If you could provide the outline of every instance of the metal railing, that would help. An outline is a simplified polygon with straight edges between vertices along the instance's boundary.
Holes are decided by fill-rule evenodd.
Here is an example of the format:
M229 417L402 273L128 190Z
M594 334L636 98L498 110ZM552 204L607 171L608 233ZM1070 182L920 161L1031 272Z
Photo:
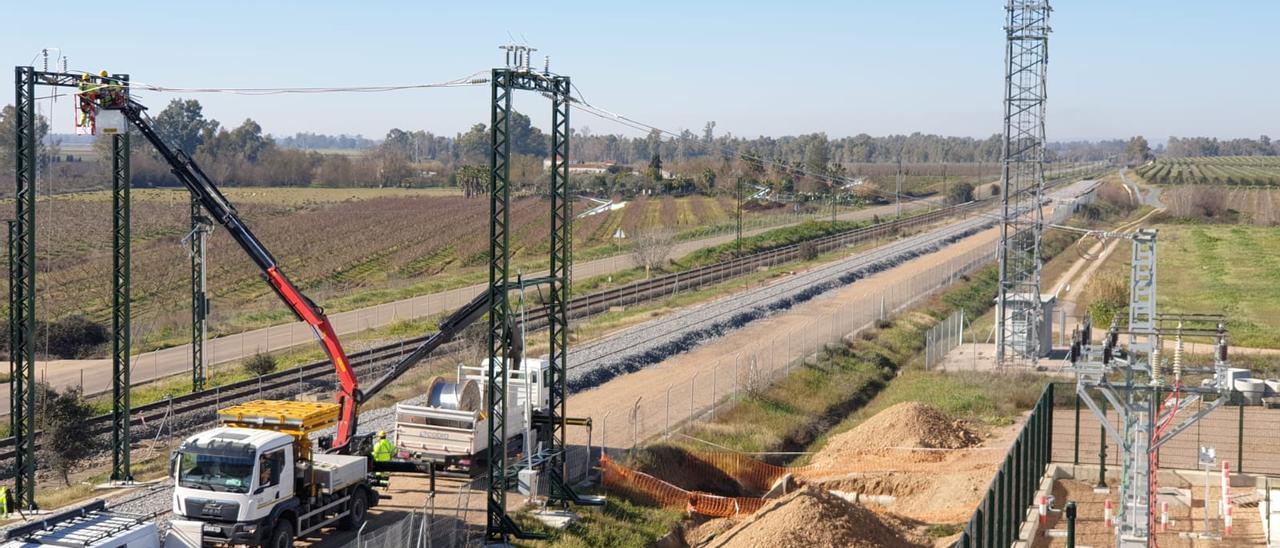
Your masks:
M960 548L1009 546L1017 539L1028 508L1032 502L1052 453L1054 397L1054 383L1048 383L1045 388L1013 445L1007 454L980 504L972 515L956 545Z

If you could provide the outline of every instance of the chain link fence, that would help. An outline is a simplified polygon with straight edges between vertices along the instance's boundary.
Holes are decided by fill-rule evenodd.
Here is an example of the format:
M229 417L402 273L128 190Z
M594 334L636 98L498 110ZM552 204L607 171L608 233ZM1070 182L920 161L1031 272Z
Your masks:
M965 316L963 310L957 310L945 319L928 330L925 336L925 370L932 370L943 364L948 353L963 342L965 331Z

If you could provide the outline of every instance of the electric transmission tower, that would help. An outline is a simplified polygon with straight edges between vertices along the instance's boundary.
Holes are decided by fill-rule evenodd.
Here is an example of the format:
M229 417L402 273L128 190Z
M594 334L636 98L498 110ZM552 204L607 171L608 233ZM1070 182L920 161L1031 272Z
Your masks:
M1044 313L1040 296L1040 246L1042 226L1042 190L1044 185L1046 72L1050 6L1047 0L1008 0L1006 26L1006 70L1002 159L1002 217L999 256L1000 280L997 306L996 363L1027 362L1034 366L1041 354L1040 323Z

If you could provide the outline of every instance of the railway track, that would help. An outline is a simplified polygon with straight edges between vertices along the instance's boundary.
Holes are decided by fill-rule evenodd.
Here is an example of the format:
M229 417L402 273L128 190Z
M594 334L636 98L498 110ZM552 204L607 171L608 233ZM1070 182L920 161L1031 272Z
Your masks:
M687 270L663 275L584 295L571 299L568 312L571 322L607 311L614 307L640 303L681 292L708 286L764 268L794 261L809 253L820 253L893 236L901 232L953 217L964 217L987 206L985 201L941 208L915 215L788 245ZM327 361L317 361L284 371L134 407L130 414L131 428L151 428L166 427L175 432L183 430L181 425L168 424L188 416L186 422L203 425L216 419L216 411L223 403L302 392L332 382L332 365ZM369 379L379 368L390 365L427 339L429 334L353 353L348 356L358 376ZM545 305L527 311L526 320L531 330L546 326L549 310ZM93 436L110 435L111 415L105 414L90 418L90 430ZM0 438L0 462L11 461L15 455L14 437ZM461 342L451 341L437 349L437 353L458 351Z

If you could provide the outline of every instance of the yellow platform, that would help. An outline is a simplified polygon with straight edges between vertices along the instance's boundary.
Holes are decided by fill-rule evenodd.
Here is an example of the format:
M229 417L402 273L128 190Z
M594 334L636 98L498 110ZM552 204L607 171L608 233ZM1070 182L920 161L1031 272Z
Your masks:
M225 408L219 411L219 422L225 425L299 432L309 432L337 424L340 412L340 405L336 403L266 400L259 400Z

